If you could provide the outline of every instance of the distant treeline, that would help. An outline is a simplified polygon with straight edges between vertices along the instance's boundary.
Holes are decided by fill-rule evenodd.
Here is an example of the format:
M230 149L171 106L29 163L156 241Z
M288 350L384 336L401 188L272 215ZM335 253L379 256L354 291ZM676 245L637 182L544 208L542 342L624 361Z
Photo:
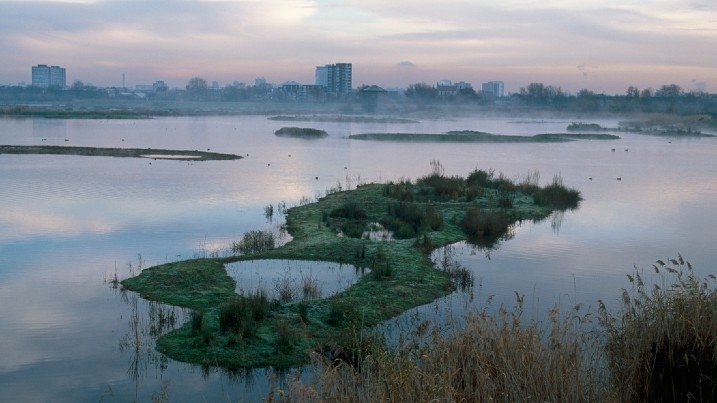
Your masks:
M369 111L390 111L392 105L412 105L423 108L439 105L456 105L475 106L507 111L533 109L550 111L627 113L632 112L663 113L687 115L702 114L717 116L717 95L698 91L687 91L675 84L662 85L658 89L629 86L623 95L605 95L584 88L575 94L563 91L560 87L536 82L521 88L519 92L501 97L475 90L469 87L452 92L440 91L437 87L424 83L413 84L403 91L378 91L376 86L359 86L350 95L338 97L319 92L309 94L295 93L283 86L274 86L270 84L252 85L239 84L220 87L208 87L205 80L194 78L182 89L164 87L142 91L119 88L102 88L76 81L68 88L41 88L30 86L0 86L0 104L9 105L42 102L69 102L75 100L99 100L150 101L168 103L183 101L202 102L273 102L299 104L340 104L350 109L352 104Z

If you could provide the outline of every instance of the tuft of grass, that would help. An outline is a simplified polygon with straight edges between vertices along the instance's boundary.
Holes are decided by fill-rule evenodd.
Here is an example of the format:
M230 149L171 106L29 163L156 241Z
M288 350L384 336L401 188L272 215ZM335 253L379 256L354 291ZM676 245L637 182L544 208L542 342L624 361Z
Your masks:
M575 209L582 199L578 190L566 188L563 184L562 177L559 175L555 175L550 185L542 188L537 188L533 194L532 194L536 204L553 208L559 210Z
M219 318L219 324L221 332L231 332L246 337L255 335L259 322L267 317L269 311L270 303L266 294L263 290L259 290L246 296L239 295L231 301L225 303L220 307Z
M606 352L615 388L622 392L621 400L629 401L698 402L717 401L717 291L714 274L702 281L695 275L689 262L680 257L666 261L659 260L653 267L654 271L663 278L661 284L649 284L642 278L646 275L636 270L628 278L631 284L631 291L623 289L622 307L618 314L613 315L601 304L601 321L607 332Z
M315 299L320 297L321 293L319 282L317 278L310 273L305 275L302 272L301 277L301 285L302 295L304 300L309 299Z
M503 214L485 212L477 207L469 208L464 218L460 222L461 229L467 234L467 239L469 243L489 249L494 247L498 242L512 237L511 226L515 220Z

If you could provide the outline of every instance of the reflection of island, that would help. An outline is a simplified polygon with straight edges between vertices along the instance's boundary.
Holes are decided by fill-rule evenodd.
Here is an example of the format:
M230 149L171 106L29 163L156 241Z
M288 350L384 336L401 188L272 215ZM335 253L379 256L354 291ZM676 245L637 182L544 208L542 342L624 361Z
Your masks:
M288 209L286 222L293 239L277 249L259 248L244 255L221 258L196 259L169 263L144 270L140 275L123 281L124 288L139 292L144 298L193 309L192 319L187 324L159 338L157 348L176 360L228 367L291 366L305 362L309 351L344 351L354 345L356 332L375 325L414 307L425 304L448 294L468 280L459 270L448 270L431 262L430 251L463 240L488 250L511 238L513 225L518 221L544 219L554 211L576 208L580 200L579 192L563 186L560 177L555 177L550 185L540 187L538 174L534 173L517 183L495 173L476 170L465 178L444 176L441 163L432 161L433 172L415 182L404 180L397 183L361 185L354 190L333 193L315 202ZM231 262L254 259L282 259L332 261L367 268L369 272L348 288L327 297L305 292L303 298L270 298L264 290L247 290L228 275L224 265ZM376 228L387 231L389 236L370 236ZM251 243L251 239L244 239L237 244ZM236 288L245 290L241 295L236 295ZM254 239L255 231L244 236Z
M61 146L42 146L0 145L0 154L41 154L64 155L95 156L142 158L184 160L190 159L195 161L214 160L233 160L243 158L239 155L218 153L208 151L186 150L146 149L122 148L75 147Z

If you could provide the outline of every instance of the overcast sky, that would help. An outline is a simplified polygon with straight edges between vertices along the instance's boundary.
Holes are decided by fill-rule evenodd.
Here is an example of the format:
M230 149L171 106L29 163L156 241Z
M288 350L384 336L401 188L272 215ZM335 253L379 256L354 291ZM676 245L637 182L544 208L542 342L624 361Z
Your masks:
M599 93L622 94L630 84L643 88L675 83L687 90L699 89L717 93L717 0L357 0L70 0L66 1L0 0L0 84L30 83L32 64L59 65L66 68L68 84L78 80L100 86L120 86L124 72L127 86L164 80L171 86L185 86L190 77L198 76L223 85L237 81L252 84L257 76L275 84L290 80L313 85L315 66L339 62L353 62L353 85L376 84L388 87L403 87L419 82L433 84L442 79L471 82L475 88L485 81L503 80L507 91L517 91L531 82L542 82L572 92L587 88Z

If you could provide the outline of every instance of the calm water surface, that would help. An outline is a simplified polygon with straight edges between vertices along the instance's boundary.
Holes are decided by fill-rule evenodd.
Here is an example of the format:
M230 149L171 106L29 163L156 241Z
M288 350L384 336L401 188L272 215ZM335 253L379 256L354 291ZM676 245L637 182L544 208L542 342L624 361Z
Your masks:
M475 168L492 169L516 180L537 169L544 185L559 173L566 185L579 189L585 198L578 210L537 223L523 223L515 229L515 237L489 253L456 246L454 256L476 276L474 299L459 292L388 322L399 328L417 315L445 323L484 303L493 294L495 303L513 304L516 292L525 295L531 312L536 315L557 303L596 305L597 298L614 307L633 265L648 269L655 260L684 255L702 276L712 272L717 258L713 239L717 221L717 139L673 139L626 134L618 141L582 141L559 144L417 144L351 141L347 135L364 132L440 132L469 129L502 134L532 134L564 131L570 120L549 120L472 118L424 121L417 124L303 123L299 126L326 129L330 137L319 140L276 138L272 131L295 123L269 121L264 116L167 118L144 120L82 120L0 119L0 144L43 144L114 147L197 149L240 154L247 158L236 161L203 162L63 156L0 155L0 401L148 401L166 385L171 401L254 401L267 393L271 371L262 369L234 374L171 361L152 350L158 317L173 317L178 325L187 318L183 310L145 302L132 293L121 293L107 281L116 274L122 280L145 266L221 252L248 230L277 227L278 223L264 216L264 206L285 203L289 206L323 195L327 188L418 177L429 172L432 158L441 161L448 175L465 175ZM617 119L592 119L603 126L616 127ZM285 267L266 269L282 275ZM257 268L235 273L243 277Z

